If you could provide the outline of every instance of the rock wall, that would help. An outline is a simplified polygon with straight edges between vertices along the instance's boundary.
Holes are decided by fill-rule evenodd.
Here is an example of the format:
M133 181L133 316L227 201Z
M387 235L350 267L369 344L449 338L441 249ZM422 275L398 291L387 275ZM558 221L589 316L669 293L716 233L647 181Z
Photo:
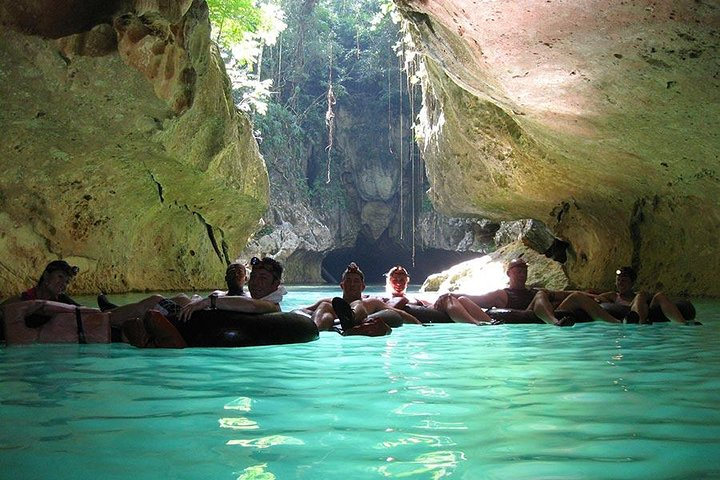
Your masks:
M541 221L570 246L565 269L573 285L589 287L611 286L615 266L631 264L639 268L639 283L647 288L703 295L720 295L717 272L718 237L720 233L720 171L718 164L720 149L720 72L717 59L720 34L720 9L716 2L680 2L530 1L396 0L400 9L414 26L414 34L425 54L426 71L423 148L435 206L452 216L475 216L499 220L533 218Z
M268 205L268 176L247 119L236 113L222 62L210 42L206 3L200 1L158 2L137 0L126 2L32 1L4 2L0 8L0 95L3 99L0 117L3 141L0 145L0 252L0 296L8 296L33 285L47 261L61 257L82 268L70 292L195 289L211 289L222 283L226 262L241 251Z
M331 181L321 198L307 198L307 179L318 175L325 184L327 155L321 147L308 148L306 157L266 154L271 181L272 205L263 219L263 225L247 245L243 257L268 254L284 263L286 283L310 283L335 282L350 260L358 262L372 283L385 282L382 274L397 262L406 265L418 283L439 266L445 267L487 251L499 225L473 219L450 218L433 211L421 211L420 197L424 195L422 180L412 185L412 160L416 163L416 176L423 177L419 159L404 155L402 169L400 165L399 145L410 146L409 128L401 143L397 116L387 121L387 105L372 99L364 99L359 106L338 102L336 109L337 125L331 159ZM415 244L415 265L412 265L413 240ZM411 204L413 197L417 200L415 212Z

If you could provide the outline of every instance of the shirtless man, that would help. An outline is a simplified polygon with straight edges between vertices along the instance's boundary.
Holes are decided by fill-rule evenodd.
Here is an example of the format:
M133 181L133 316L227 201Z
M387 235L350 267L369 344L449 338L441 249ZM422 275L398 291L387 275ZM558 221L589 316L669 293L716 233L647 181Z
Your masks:
M686 320L673 302L662 292L657 293L651 298L647 292L634 292L634 284L638 276L631 266L626 266L616 270L616 292L608 292L598 295L595 299L600 303L612 303L627 306L627 312L624 316L626 323L653 323L648 319L650 309L659 308L664 316L671 321L685 324Z
M587 313L592 319L612 323L620 322L602 308L588 295L581 292L561 291L554 291L542 289L528 289L526 285L528 264L523 258L518 257L511 260L506 266L506 273L509 278L509 284L508 288L497 290L483 295L475 296L452 294L445 294L439 297L435 304L435 308L441 311L445 311L454 321L472 323L490 322L492 320L483 309L496 308L506 308L520 310L532 310L537 317L546 323L561 326L571 326L574 322L569 316L558 319L555 315L555 310L581 310Z
M420 323L415 317L403 311L388 305L381 298L369 297L363 297L362 293L365 289L364 274L353 261L342 274L340 285L343 293L341 298L336 296L334 299L326 298L319 300L314 304L301 310L310 315L320 331L332 329L336 318L340 319L344 331L362 323L369 316L388 310L397 313L402 319L403 323ZM336 312L336 307L342 311Z

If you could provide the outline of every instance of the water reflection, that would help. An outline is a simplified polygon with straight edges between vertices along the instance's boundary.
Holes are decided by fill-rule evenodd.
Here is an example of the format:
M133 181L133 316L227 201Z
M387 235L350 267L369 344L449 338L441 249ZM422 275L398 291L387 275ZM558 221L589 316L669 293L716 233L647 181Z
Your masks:
M435 480L453 475L454 471L460 462L465 460L465 454L460 451L436 451L417 456L414 460L404 461L397 461L394 459L388 459L388 464L382 466L378 468L378 472L387 477L393 477L404 478L416 476L422 478L430 478Z

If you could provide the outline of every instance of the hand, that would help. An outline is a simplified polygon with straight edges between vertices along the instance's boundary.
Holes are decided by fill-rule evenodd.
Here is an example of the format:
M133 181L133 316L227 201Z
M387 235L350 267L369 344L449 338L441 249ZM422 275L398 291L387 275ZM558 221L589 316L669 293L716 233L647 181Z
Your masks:
M190 319L192 315L195 311L204 309L209 308L210 304L209 298L205 298L203 299L195 300L183 307L178 317L178 321L185 322Z
M454 298L452 294L450 293L447 293L443 294L438 297L433 305L433 308L437 310L444 311L446 310L448 301Z

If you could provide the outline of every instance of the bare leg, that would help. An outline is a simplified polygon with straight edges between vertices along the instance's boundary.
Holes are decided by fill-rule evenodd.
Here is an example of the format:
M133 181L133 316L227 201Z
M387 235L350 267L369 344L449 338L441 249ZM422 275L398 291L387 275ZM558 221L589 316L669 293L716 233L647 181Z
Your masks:
M541 290L534 297L528 308L534 312L536 316L548 324L556 325L560 326L561 324L560 320L555 317L554 310L546 292Z
M331 329L337 316L330 302L321 302L313 312L311 318L316 325L319 331L326 331Z
M479 324L482 322L491 322L492 320L484 310L467 297L462 296L457 298L453 297L448 297L446 302L444 310L454 322L464 323Z
M648 323L648 319L649 309L648 307L649 301L647 293L641 292L636 295L631 304L631 311L636 312L639 318L639 323L642 324Z
M595 321L604 321L610 323L622 323L622 321L617 319L604 309L596 302L588 296L578 292L574 292L564 299L557 309L566 310L574 310L578 309L584 311Z
M356 325L362 324L368 315L368 311L365 306L363 300L357 300L353 302L352 301L351 305L353 312L353 316Z
M112 326L121 327L125 321L136 318L140 318L149 310L156 306L156 305L165 298L160 295L153 295L139 302L120 306L109 311L110 315L110 322Z
M659 306L661 309L665 317L672 321L683 324L687 322L686 321L682 314L675 305L665 294L660 292L655 295L650 303L650 307Z

